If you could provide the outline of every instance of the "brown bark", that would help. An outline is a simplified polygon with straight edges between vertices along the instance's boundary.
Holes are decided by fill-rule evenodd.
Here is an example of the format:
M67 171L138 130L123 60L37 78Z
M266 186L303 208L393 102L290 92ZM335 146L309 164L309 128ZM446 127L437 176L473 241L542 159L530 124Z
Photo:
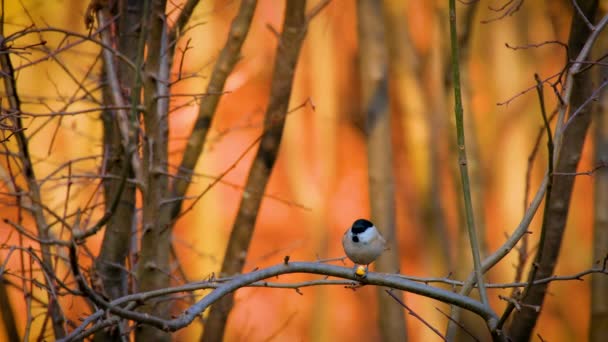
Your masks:
M168 150L168 99L169 63L166 55L168 38L165 12L166 0L150 0L150 14L146 23L148 32L146 40L147 56L142 78L144 94L143 104L146 109L143 119L145 130L142 144L144 177L146 187L142 195L143 203L141 246L137 277L139 291L146 291L168 287L170 270L169 265L171 241L171 231L166 208L162 204L168 197L168 172L167 168ZM136 341L170 341L170 334L144 324L136 334ZM170 313L169 301L156 302L152 301L142 307L142 311L159 317L168 317Z
M97 290L102 293L109 299L115 299L127 294L128 275L126 265L126 261L132 236L131 234L135 211L135 184L128 182L122 187L120 178L106 178L103 182L104 191L105 207L110 208L117 192L122 190L118 206L106 226L100 252L95 262L95 269L92 274L99 277L99 284L103 287ZM138 59L138 42L140 38L143 13L143 2L134 0L120 2L118 11L121 15L116 28L119 52L134 61ZM127 173L130 179L134 176L129 162L124 162L129 155L122 145L122 137L114 111L104 111L101 116L103 127L103 143L105 164L107 165L106 171L108 175L117 176L121 175L126 171L122 169L128 167ZM135 71L121 62L117 68L117 76L123 89L131 88L136 80ZM106 329L95 334L94 341L113 341L120 338L120 329ZM104 103L112 103L111 89L106 85L103 90ZM128 99L124 99L124 103L129 103ZM135 145L135 141L129 143ZM109 9L100 9L104 11Z
M372 220L386 238L389 249L378 259L376 269L381 272L393 273L400 272L399 251L395 226L395 206L392 146L391 113L389 103L387 49L381 3L376 1L359 0L357 6L359 47L361 82L361 108L366 119L369 191ZM383 341L407 341L404 310L393 298L387 295L384 289L379 287L377 292L379 306L378 325ZM393 293L399 297L403 300L401 293Z
M232 275L241 272L243 267L252 236L265 189L278 154L293 84L293 80L300 50L307 28L307 21L305 16L306 0L288 0L286 6L282 32L280 36L276 55L271 87L270 101L264 119L264 131L244 189L244 195L241 201L229 240L221 270L221 275ZM230 293L213 305L206 324L202 338L203 341L221 341L224 335L225 328L228 315L233 305L234 294Z

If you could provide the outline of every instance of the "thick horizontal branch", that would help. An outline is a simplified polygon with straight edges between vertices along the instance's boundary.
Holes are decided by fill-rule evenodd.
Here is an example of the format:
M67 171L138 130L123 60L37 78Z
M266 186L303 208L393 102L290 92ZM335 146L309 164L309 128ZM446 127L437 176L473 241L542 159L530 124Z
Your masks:
M213 279L195 282L184 285L128 295L117 299L108 304L112 307L127 305L124 309L131 310L136 305L151 299L166 296L177 293L191 292L206 289L218 289L233 281L242 282L243 275L225 278ZM353 276L352 269L345 269L340 266L340 272L346 272L347 277L341 277L344 279L319 279L307 281L287 283L269 282L262 279L244 284L240 287L259 287L289 289L295 290L298 294L302 294L300 288L317 286L336 285L351 287L355 287L361 284L359 278ZM582 280L584 276L595 273L603 274L608 276L608 255L601 264L575 274L563 276L554 276L544 279L535 280L534 284L546 283L556 281ZM70 333L66 340L70 341L76 338L82 338L87 336L86 332L93 333L98 327L86 328L104 317L106 310L99 310L85 318L79 327ZM396 274L391 274L388 276L400 278L404 282L429 283L436 283L453 286L463 286L465 282L443 277L415 277ZM291 267L302 264L309 268L316 268L316 272L302 272L327 276L323 268L317 265L321 265L320 261L301 263L290 263ZM526 286L528 282L517 282L513 283L487 283L488 288L500 289ZM424 288L425 293L418 293L424 296L436 298L426 294L426 291L433 292L437 287L428 286ZM365 284L374 285L374 279L367 276ZM372 272L367 274L383 277L386 275ZM255 272L267 272L267 270L259 270ZM103 326L109 323L105 320ZM284 273L297 273L297 271ZM94 326L102 323L98 322ZM333 258L339 260L341 258Z
M176 331L188 325L214 303L225 295L240 288L245 287L265 279L275 277L283 274L300 273L316 274L347 279L366 285L384 286L417 294L461 307L477 314L486 320L491 330L496 322L497 317L494 312L479 302L471 298L439 288L406 279L397 274L392 274L369 272L366 278L362 279L355 275L352 268L311 262L289 262L234 277L229 281L220 285L208 295L190 307L181 315L174 319L164 319L157 317L143 314L133 311L129 311L128 318L144 324L148 324L167 331ZM125 309L119 309L124 304L131 301L143 301L167 293L165 289L153 291L126 296L108 303L109 307L103 308L120 316ZM73 332L70 336L81 331L86 327L82 326ZM102 312L93 314L102 317ZM93 322L89 318L86 322ZM71 340L68 335L66 341Z

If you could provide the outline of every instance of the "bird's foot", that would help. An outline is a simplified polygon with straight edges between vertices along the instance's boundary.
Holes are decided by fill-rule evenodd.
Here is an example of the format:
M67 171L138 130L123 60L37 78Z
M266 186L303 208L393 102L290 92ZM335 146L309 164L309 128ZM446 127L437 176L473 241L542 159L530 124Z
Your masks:
M355 265L355 274L357 277L364 278L367 276L368 268L367 266L359 265Z

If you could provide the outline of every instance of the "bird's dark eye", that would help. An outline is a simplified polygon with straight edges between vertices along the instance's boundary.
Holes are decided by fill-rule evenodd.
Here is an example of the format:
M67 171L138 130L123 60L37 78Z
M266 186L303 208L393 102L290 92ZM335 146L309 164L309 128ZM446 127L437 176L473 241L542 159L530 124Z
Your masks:
M353 224L351 230L353 234L358 234L362 233L368 229L369 228L373 226L373 223L367 220L363 219L357 219Z
M360 241L358 237L359 236L353 235L352 237L352 241L356 243L358 243Z

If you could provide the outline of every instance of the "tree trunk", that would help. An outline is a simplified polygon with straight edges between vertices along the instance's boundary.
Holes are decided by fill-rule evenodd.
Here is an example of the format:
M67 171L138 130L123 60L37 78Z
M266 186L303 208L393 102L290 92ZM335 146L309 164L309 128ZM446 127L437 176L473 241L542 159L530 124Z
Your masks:
M399 251L395 226L395 209L391 117L391 112L389 104L387 50L381 3L377 1L359 0L357 6L361 86L361 107L366 119L369 191L372 220L385 237L389 248L376 262L376 269L381 272L393 273L400 272ZM407 337L403 308L391 297L386 294L383 288L377 287L379 309L378 324L383 341L406 341ZM403 301L401 293L394 293L400 297Z

